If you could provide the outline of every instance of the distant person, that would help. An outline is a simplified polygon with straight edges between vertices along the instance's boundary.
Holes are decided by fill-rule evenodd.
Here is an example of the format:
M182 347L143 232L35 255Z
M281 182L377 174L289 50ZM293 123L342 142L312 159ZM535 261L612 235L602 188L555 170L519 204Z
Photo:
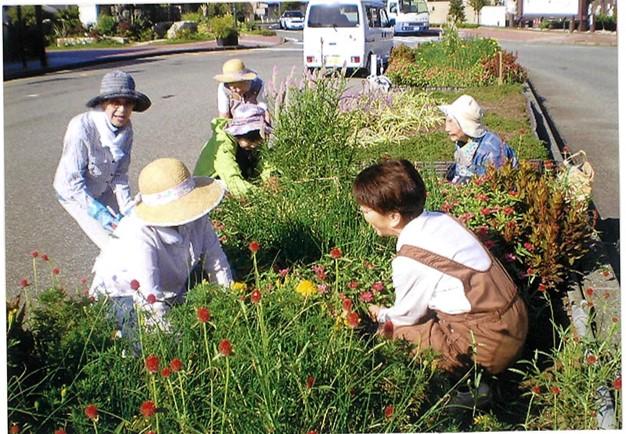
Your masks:
M231 269L207 214L220 203L224 193L222 184L209 177L193 177L181 161L171 158L162 158L149 163L138 176L140 200L128 216L121 221L115 231L115 239L108 243L96 260L93 270L95 274L89 293L96 297L109 297L116 318L123 334L132 335L137 326L134 305L145 312L148 323L167 329L168 325L165 315L172 306L183 301L195 271L205 275L209 281L227 287L232 283Z
M265 108L267 107L260 101L262 88L264 83L257 73L247 68L241 59L230 59L223 64L222 73L215 76L214 78L221 83L218 86L218 112L220 117L229 119L233 117L233 111L236 106L243 103L261 104Z
M142 112L150 108L151 102L146 95L135 90L135 82L131 75L122 71L114 71L106 74L101 81L100 94L87 102L87 106L94 109L76 116L70 121L65 134L62 154L53 183L60 204L77 222L90 239L101 249L106 245L113 230L132 205L128 176L133 140L133 131L130 118L133 111Z
M234 196L244 196L256 187L251 183L258 178L264 181L269 179L273 169L264 162L261 149L271 131L266 110L255 104L246 103L237 106L234 111L234 118L230 120L220 117L212 120L212 136L202 149L194 170L194 176L208 176L221 179L226 185L227 190Z
M391 160L366 168L358 174L353 184L353 194L365 219L379 236L397 237L396 255L392 262L392 275L395 297L393 306L370 305L369 312L378 323L381 332L395 339L403 339L415 344L418 351L430 348L440 354L438 367L460 378L475 362L494 374L500 373L515 361L521 352L526 338L528 322L525 304L518 294L517 287L502 266L469 230L447 214L424 210L426 195L425 184L414 166L406 160Z
M499 168L509 161L515 167L517 163L517 158L514 150L494 133L486 129L483 123L483 111L474 98L468 95L462 95L451 104L439 106L440 110L446 114L445 130L451 140L455 142L456 146L454 157L455 163L448 170L447 179L454 183L464 183L468 181L474 176L484 175L489 165Z

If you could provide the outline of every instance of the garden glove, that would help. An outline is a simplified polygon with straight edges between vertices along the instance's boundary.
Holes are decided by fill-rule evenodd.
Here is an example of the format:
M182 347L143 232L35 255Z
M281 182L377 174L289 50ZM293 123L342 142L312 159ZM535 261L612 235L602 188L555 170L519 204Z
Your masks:
M110 212L109 209L100 202L92 198L90 198L87 211L89 216L93 218L98 221L105 230L112 232L117 226L117 225L121 219L121 215L115 215Z

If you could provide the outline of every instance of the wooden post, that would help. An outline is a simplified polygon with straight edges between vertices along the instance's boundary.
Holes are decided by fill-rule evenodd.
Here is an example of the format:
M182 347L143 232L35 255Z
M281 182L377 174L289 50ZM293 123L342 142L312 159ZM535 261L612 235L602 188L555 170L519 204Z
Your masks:
M498 84L501 85L503 84L503 58L502 51L499 51L498 54L499 60L498 79Z

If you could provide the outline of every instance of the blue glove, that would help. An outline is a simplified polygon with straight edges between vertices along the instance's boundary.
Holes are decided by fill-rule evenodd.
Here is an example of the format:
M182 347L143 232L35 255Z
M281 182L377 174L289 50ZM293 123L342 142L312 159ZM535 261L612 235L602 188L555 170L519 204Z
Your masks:
M102 203L92 198L89 202L88 209L88 215L98 221L105 230L112 231L114 230L121 219L121 215L113 215Z

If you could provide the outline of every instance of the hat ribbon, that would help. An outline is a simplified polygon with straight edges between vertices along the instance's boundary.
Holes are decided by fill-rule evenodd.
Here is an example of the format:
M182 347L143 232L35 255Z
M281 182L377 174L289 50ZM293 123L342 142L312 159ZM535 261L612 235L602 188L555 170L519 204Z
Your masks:
M192 176L181 183L164 191L151 194L141 194L141 201L150 206L161 205L169 203L179 199L190 192L195 188L195 182Z

